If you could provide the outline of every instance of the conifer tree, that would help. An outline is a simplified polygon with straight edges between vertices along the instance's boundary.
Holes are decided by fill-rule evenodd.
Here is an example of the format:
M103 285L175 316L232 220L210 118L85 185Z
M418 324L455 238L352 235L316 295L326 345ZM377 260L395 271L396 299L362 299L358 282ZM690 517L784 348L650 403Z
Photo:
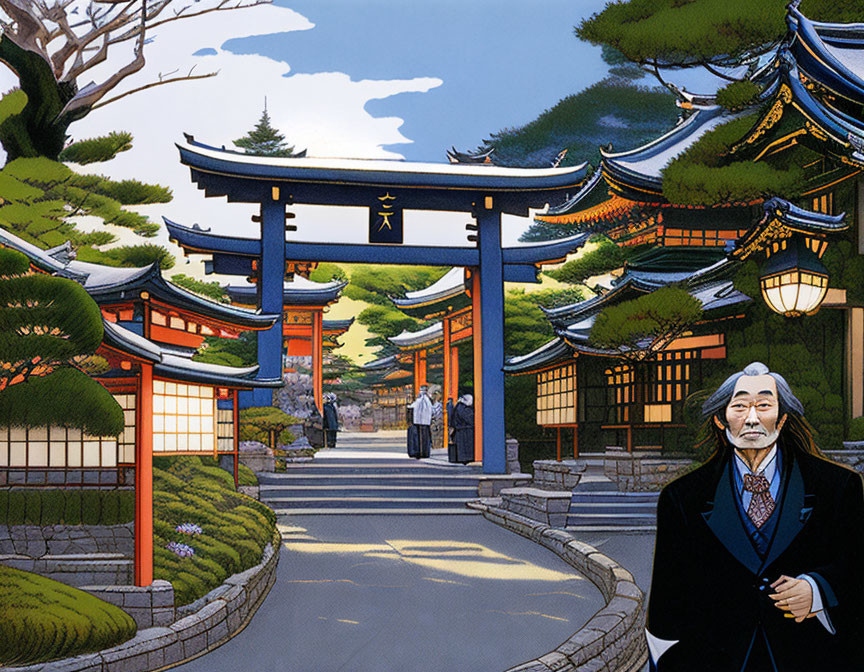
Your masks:
M258 156L285 157L293 157L299 155L294 153L294 147L287 145L284 135L271 125L270 119L265 102L265 107L259 120L254 129L250 131L243 137L232 142L237 146L244 149L246 153Z

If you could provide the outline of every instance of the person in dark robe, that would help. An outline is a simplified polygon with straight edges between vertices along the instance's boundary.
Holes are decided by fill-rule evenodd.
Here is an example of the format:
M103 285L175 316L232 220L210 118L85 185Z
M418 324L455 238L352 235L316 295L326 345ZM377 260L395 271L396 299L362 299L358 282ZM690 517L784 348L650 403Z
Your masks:
M864 669L864 503L861 474L823 458L815 444L801 404L782 377L757 361L730 377L703 404L705 444L716 450L701 467L670 482L661 492L658 503L656 544L647 618L647 636L653 670L660 672L848 672Z
M332 448L336 446L337 434L339 426L338 415L336 404L336 394L329 393L324 396L325 402L323 406L323 426L325 442L326 447Z
M412 422L408 430L408 455L416 459L426 458L430 457L431 443L431 426L433 410L433 403L428 394L428 385L420 386L418 397L409 407L412 412Z
M452 400L448 400L448 413L450 428L452 450L448 450L448 461L464 464L474 461L474 418L473 395L469 393L465 393L460 397L455 406L452 405Z

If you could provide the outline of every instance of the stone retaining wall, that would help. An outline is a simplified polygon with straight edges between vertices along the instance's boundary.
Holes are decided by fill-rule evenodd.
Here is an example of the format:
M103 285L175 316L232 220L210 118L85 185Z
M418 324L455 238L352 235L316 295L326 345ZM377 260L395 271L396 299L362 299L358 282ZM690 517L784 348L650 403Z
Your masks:
M245 627L275 582L281 540L277 532L273 542L266 547L260 564L244 572L232 576L209 595L219 594L194 612L166 627L152 627L140 630L134 638L122 644L99 652L36 665L4 668L4 672L147 672L178 664L206 653L222 644Z
M847 450L823 451L825 456L833 460L838 463L851 467L857 471L864 473L864 442L844 442L844 446L850 446Z
M507 474L485 474L481 476L478 481L478 497L491 497L498 496L502 490L510 488L529 486L533 480L531 474L517 473L509 473Z
M554 527L564 527L572 498L572 491L561 491L543 490L531 487L519 487L515 488L505 489L500 491L501 508L540 523Z
M549 548L596 585L606 601L606 606L595 614L582 628L551 652L513 668L507 672L639 672L648 660L648 650L644 632L643 594L636 584L631 573L590 545L582 543L565 530L552 528L501 508L495 498L470 503L469 507L481 510L486 518L508 529Z
M678 476L693 464L693 460L685 458L661 457L658 452L650 451L635 451L631 453L617 450L607 450L604 456L604 474L617 484L619 492L630 492L659 491L664 485Z
M572 492L579 483L587 467L587 462L580 460L564 460L560 462L553 460L538 460L533 462L534 472L533 486L541 489L562 491L567 490Z
M127 585L133 583L134 523L107 526L95 525L57 525L44 527L31 525L0 526L0 564L35 573L72 586L81 587L87 585Z
M103 585L81 586L81 589L103 600L120 608L132 617L139 629L150 628L156 626L170 626L176 619L176 613L174 603L174 590L171 582L156 579L150 586L141 587L130 585Z
M117 554L131 558L134 554L134 523L116 525L57 525L42 527L34 525L26 525L0 526L0 555L15 555L39 558L48 555L61 555L95 553Z

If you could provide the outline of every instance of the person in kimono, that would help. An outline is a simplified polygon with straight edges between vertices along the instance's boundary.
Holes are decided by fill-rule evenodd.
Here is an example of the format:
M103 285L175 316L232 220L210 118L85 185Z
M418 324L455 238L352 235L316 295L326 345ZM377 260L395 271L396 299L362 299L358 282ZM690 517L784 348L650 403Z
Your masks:
M428 386L422 385L419 389L418 397L409 407L412 411L412 422L408 432L408 456L418 459L429 457L431 448L431 427L433 408L433 404L428 394Z
M647 619L647 634L652 666L657 672L844 672L864 669L864 579L864 498L861 475L821 457L802 407L783 377L757 362L728 378L705 402L702 409L714 453L702 466L668 484L661 492L658 504L656 545Z
M323 428L325 437L325 447L336 447L337 434L339 426L338 414L336 406L336 395L332 393L327 393L324 395L323 414Z
M451 448L448 453L448 458L450 462L466 464L474 460L474 418L473 395L466 391L458 400L454 407L452 400L448 400L448 408L449 428L451 435Z

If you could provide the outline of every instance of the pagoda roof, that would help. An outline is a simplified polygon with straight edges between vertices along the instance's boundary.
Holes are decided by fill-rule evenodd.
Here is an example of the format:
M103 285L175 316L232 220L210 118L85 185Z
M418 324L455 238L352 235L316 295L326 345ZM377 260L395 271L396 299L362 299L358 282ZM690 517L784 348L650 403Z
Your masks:
M503 368L504 372L514 374L531 372L553 366L558 363L562 363L572 358L574 350L562 337L555 337L532 352L522 355L509 358Z
M124 353L130 354L153 364L154 375L189 382L228 387L243 388L263 387L270 388L282 386L282 379L255 379L259 369L257 365L249 367L231 367L194 361L184 356L180 356L170 349L165 348L115 323L103 319L104 331L103 343L107 346Z
M687 117L679 121L677 125L664 135L638 148L624 152L614 153L601 149L603 169L608 181L616 191L623 191L622 195L627 196L632 190L641 195L641 200L649 199L658 203L665 203L662 193L662 171L672 160L684 152L704 135L721 124L731 120L738 116L729 113L719 106L700 107Z
M392 302L401 309L408 307L417 307L427 305L458 296L466 292L465 279L465 271L463 267L453 267L439 279L427 287L419 290L406 292L404 298L391 297Z
M738 240L731 256L737 260L746 259L751 253L761 251L772 243L788 237L793 233L816 235L825 235L847 230L850 226L846 219L845 213L830 215L803 209L783 199L774 197L763 204L763 216L757 224L748 230L747 234Z
M795 5L789 5L787 20L790 35L789 48L802 72L834 93L859 104L864 103L864 23L843 24L812 21L803 15Z
M38 269L79 282L97 303L102 304L126 301L137 296L137 292L148 291L153 298L180 309L246 329L267 329L278 321L280 316L243 309L209 300L186 290L164 279L157 263L142 267L115 267L75 260L69 256L70 246L63 245L47 250L42 250L4 230L0 230L0 243L24 253Z
M348 283L344 281L334 281L322 283L309 280L295 274L294 279L283 281L283 301L285 305L312 306L324 306L337 300L341 292ZM245 285L229 285L224 289L231 299L239 303L251 305L257 303L258 289L256 285L250 283Z
M720 310L737 304L751 302L751 298L735 289L731 280L724 281L714 281L694 286L684 286L689 294L700 301L704 312ZM580 315L579 319L563 328L557 329L558 335L564 338L575 347L586 348L587 352L605 353L612 354L612 351L607 351L589 346L589 334L601 310L617 301L607 300L606 302L595 304L591 311ZM669 284L675 281L670 278ZM656 289L659 285L651 288Z
M366 363L361 366L362 370L371 371L384 370L389 368L398 364L398 354L391 354L371 361Z
M228 195L230 200L260 201L269 198L273 184L289 189L294 203L329 205L356 205L369 198L370 193L388 188L399 189L405 207L410 208L470 211L476 201L478 192L487 196L499 195L497 207L511 214L524 214L529 207L541 207L560 191L574 188L583 182L587 171L587 163L575 167L559 168L511 168L468 163L426 163L386 160L323 158L282 158L253 156L203 144L187 134L184 142L176 143L182 163L190 167L193 180L210 195Z
M387 339L402 350L412 350L426 348L437 344L443 341L443 323L439 321L416 332L404 331L398 335Z
M340 320L322 320L323 332L342 333L346 332L353 324L356 318L352 317L351 318Z

